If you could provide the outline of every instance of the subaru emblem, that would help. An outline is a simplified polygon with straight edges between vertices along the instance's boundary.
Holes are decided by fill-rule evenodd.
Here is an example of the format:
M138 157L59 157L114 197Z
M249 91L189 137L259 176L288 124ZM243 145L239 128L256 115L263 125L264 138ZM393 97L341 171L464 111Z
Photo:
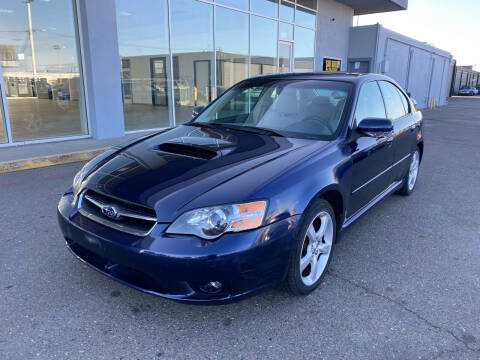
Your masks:
M113 219L117 218L118 214L118 212L116 208L112 206L108 205L104 206L103 206L101 210L104 215L108 217Z

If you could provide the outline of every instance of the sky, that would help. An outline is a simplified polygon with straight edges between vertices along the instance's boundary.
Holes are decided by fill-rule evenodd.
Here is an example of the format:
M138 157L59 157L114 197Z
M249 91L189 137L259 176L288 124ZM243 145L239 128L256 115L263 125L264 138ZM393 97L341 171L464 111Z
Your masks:
M367 25L379 23L392 30L425 42L452 53L458 65L473 65L480 71L480 0L409 0L409 10L360 16L358 20L358 25ZM357 17L355 17L353 25L357 25Z

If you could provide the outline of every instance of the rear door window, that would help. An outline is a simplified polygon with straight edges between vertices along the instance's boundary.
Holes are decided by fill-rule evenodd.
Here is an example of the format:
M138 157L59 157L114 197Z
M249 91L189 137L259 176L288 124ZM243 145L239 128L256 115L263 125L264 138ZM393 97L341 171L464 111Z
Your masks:
M385 103L386 110L387 112L387 116L390 120L394 120L399 118L407 114L407 112L402 101L400 93L396 86L389 82L385 81L379 81L379 85L381 89Z

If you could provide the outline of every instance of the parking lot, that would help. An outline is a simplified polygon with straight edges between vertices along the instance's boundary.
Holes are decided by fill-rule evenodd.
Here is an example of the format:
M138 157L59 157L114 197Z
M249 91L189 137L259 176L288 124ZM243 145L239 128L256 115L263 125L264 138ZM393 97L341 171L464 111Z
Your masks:
M480 98L452 98L448 106L425 113L425 152L416 190L410 197L392 196L378 205L350 227L337 245L330 271L317 291L306 297L292 297L284 288L272 289L237 303L219 306L194 306L177 303L136 291L111 280L80 263L67 251L57 225L56 206L60 195L70 184L75 173L83 165L78 163L0 175L0 236L2 247L0 254L0 359L274 359L480 359Z

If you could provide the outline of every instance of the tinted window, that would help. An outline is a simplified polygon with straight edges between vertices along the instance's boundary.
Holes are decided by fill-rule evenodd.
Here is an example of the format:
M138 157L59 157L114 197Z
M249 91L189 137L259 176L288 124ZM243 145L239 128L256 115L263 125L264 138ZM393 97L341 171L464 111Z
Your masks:
M386 118L386 116L384 104L380 90L376 82L370 82L363 85L360 91L357 104L355 115L355 124L357 125L362 120L366 118Z
M405 115L406 113L403 102L402 102L399 91L394 85L388 82L384 81L380 81L379 83L385 102L387 113L388 118L392 120L399 118Z
M349 87L348 83L315 80L307 81L302 80L274 81L269 80L258 82L241 84L233 88L226 93L196 118L195 122L212 124L255 127L273 130L287 136L309 137L314 136L332 136L339 128L349 92Z

